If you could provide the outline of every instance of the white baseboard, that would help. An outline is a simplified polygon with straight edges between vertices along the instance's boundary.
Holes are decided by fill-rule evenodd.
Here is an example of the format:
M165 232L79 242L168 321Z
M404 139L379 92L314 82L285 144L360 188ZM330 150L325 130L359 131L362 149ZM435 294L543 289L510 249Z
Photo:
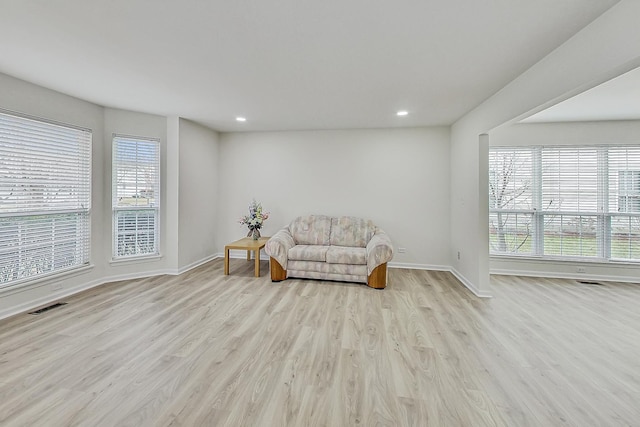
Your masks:
M177 275L184 273L190 270L206 263L212 260L222 257L224 257L224 254L216 253L211 255L210 255L199 260L191 263L185 266L179 268L174 274Z
M424 270L447 271L451 270L451 266L435 265L425 264L405 263L389 262L388 265L389 268L396 268L411 269Z
M465 277L450 266L444 265L423 264L411 263L388 262L388 268L416 269L417 270L445 271L450 272L467 288L476 296L482 298L490 298L493 296L488 292L480 291L468 280ZM229 258L240 259L246 259L246 251L240 250L231 250L229 254ZM224 254L218 254L218 257L224 257Z
M481 291L460 273L450 266L440 265L419 264L407 263L400 263L390 262L387 267L392 268L415 269L421 270L446 271L451 273L468 289L476 296L482 298L489 298L493 296L490 293Z
M525 270L495 269L491 269L491 274L500 275L521 276L547 278L552 278L578 280L615 282L634 283L640 283L640 278L633 276L612 276L592 274L582 273L547 272L541 271Z
M471 282L463 275L454 268L450 268L450 272L468 289L476 296L482 298L491 298L492 294L485 291L481 291Z
M59 293L44 296L35 300L32 300L16 306L0 311L0 319L2 319L28 311L40 306L63 299L69 296L80 292L100 285L107 282L101 280L99 281L93 281L69 288L63 290Z
M139 279L161 275L176 275L181 274L209 261L224 256L223 254L217 253L178 269L162 269L124 274L114 275L91 281L72 287L61 289L60 292L52 293L16 306L5 309L0 311L0 320L14 315L26 312L33 309L53 302L58 301L75 294L107 283ZM47 283L45 284L39 284L39 286L48 286L51 284Z
M178 270L172 269L159 269L156 270L123 274L108 276L101 280L99 284L129 280L133 280L138 279L163 275L176 275Z
M224 257L224 253L216 253L177 269L163 269L110 276L88 282L68 288L63 289L58 293L47 295L37 299L26 302L17 306L11 307L0 311L0 320L18 314L26 312L37 307L45 305L52 302L57 301L72 295L101 285L107 283L129 280L133 280L167 274L170 275L177 275L182 274L205 263L215 259ZM479 297L491 297L491 295L485 292L480 292L462 275L449 266L424 264L404 263L388 263L389 268L399 268L425 270L446 271L450 272L466 287L475 295ZM230 251L230 258L246 259L246 251ZM268 261L268 256L263 259Z
M107 283L151 277L167 274L177 274L168 270L154 270L142 272L118 275L114 275L91 281L74 286L62 289L58 292L47 295L4 310L0 310L0 319L2 319L31 310L32 309L60 300L75 294Z

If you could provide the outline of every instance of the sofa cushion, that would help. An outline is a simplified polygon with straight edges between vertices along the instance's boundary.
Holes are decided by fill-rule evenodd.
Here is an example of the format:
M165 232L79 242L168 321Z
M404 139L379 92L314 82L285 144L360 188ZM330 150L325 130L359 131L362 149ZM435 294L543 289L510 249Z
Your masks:
M326 263L342 264L363 265L367 265L367 256L365 248L355 247L333 246L329 246L326 255Z
M340 264L332 264L324 262L302 261L296 261L290 260L287 272L288 276L291 272L298 271L312 271L322 273L350 275L367 277L367 269L366 265Z
M357 247L364 248L375 233L376 227L372 221L355 217L337 217L331 219L331 235L329 241L330 245L350 247Z
M290 224L289 229L296 244L299 245L329 245L329 239L331 227L331 217L320 215L311 215L307 216L302 216L297 218Z
M315 261L326 262L326 253L330 246L312 245L297 245L289 249L288 254L288 260L311 261Z

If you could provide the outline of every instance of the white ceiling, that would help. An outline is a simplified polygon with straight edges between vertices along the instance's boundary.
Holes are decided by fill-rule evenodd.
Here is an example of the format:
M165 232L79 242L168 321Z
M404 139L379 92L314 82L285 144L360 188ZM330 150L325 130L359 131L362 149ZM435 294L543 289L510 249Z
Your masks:
M604 83L531 116L521 122L556 122L579 121L624 120L640 120L640 68L637 68Z
M0 0L0 72L105 106L187 118L221 131L368 128L404 126L449 125L486 99L616 3L618 0L279 0L180 0ZM399 108L410 111L404 118L394 115ZM244 124L233 120L238 115L248 117Z

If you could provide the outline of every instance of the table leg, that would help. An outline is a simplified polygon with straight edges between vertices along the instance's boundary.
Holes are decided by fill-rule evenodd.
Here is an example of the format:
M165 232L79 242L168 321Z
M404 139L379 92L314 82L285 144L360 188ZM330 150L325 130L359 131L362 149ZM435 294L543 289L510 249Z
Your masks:
M247 252L247 261L250 261L251 257L251 255L250 257L251 251L249 250L245 251Z
M225 258L224 269L224 273L225 275L229 275L229 250L226 246L225 248Z
M255 269L254 267L255 273L255 277L260 277L260 249L256 249L258 250L255 250L255 256L254 254L255 260Z

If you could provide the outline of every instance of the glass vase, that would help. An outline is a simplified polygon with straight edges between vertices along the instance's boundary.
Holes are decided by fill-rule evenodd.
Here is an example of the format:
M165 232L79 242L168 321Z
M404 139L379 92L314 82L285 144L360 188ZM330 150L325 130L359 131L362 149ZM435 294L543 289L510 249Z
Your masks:
M252 237L253 240L257 240L261 237L259 229L255 228L249 230L248 236Z

